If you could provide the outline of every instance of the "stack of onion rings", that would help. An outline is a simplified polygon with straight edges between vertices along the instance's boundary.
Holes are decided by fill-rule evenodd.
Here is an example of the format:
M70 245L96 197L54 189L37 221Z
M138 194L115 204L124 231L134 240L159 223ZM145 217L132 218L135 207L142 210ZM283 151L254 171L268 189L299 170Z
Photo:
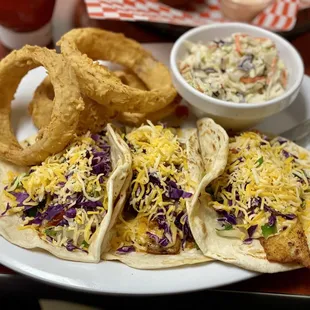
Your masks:
M172 83L169 71L166 66L159 62L136 41L126 38L122 35L94 28L75 29L65 34L57 44L61 47L61 54L57 54L54 50L28 45L17 51L13 51L0 62L0 85L2 100L0 107L0 158L4 159L19 165L33 165L41 162L51 155L63 150L75 135L88 131L97 132L104 128L107 123L113 120L129 125L139 125L149 119L154 122L164 118L174 112L180 99ZM21 79L28 71L42 65L48 72L48 76L37 89L29 107L34 123L40 130L35 143L30 146L24 147L20 145L12 131L10 120L11 102ZM126 67L125 71L113 72L93 60L107 60Z

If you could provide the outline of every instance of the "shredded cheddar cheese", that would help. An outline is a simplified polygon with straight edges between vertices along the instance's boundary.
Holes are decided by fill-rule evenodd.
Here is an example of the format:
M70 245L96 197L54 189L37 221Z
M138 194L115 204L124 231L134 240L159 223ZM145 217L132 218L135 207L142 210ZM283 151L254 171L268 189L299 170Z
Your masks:
M240 238L247 241L253 238L267 237L290 229L295 223L302 210L303 199L305 191L309 188L309 179L308 174L304 169L302 162L296 154L289 153L287 149L287 141L283 139L276 139L269 141L266 137L254 132L245 132L240 135L230 139L230 151L227 165L224 173L212 183L207 191L211 191L214 199L210 206L217 210L219 227L218 231L220 235Z
M17 176L9 175L9 182L3 193L8 204L7 215L18 213L23 219L23 224L19 229L34 229L42 239L58 247L65 246L69 251L80 250L87 252L90 245L98 233L100 225L106 214L108 206L107 180L111 171L110 148L105 135L92 135L88 133L75 139L64 151L49 157L40 165L31 167L29 172Z
M116 227L116 234L111 242L112 248L116 250L121 249L127 249L132 246L136 251L146 252L155 251L157 255L164 249L175 247L177 248L176 252L180 251L178 244L181 244L180 239L185 245L185 240L190 233L182 228L189 224L186 221L186 199L192 195L184 191L189 189L189 175L187 171L187 156L182 143L179 139L174 129L165 128L161 125L154 126L150 121L147 125L134 130L126 135L125 139L130 147L132 152L133 162L132 166L133 172L133 178L131 184L131 192L123 213L119 217ZM177 191L179 196L173 196L172 191ZM186 193L183 196L179 193Z

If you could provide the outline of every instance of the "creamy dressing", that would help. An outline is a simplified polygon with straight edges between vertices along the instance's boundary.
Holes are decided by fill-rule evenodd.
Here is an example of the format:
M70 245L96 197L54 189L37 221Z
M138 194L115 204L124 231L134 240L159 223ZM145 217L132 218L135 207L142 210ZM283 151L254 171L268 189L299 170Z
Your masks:
M284 93L287 85L287 71L283 62L279 57L277 49L273 41L267 38L253 37L246 34L239 33L235 33L230 37L212 41L205 44L201 42L195 43L189 42L185 42L187 49L187 54L179 64L179 68L180 72L184 78L192 87L205 94L218 99L238 103L256 103L268 101L279 96Z

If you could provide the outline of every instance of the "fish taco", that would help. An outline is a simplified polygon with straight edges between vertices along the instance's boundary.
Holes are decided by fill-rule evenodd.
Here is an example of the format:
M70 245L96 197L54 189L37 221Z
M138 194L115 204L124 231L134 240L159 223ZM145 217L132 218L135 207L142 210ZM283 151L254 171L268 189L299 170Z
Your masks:
M178 129L174 128L165 128L162 124L154 125L149 121L146 125L134 129L125 135L125 140L131 149L133 175L122 212L117 212L118 216L112 221L113 229L109 230L110 236L103 255L103 259L112 260L118 260L134 268L147 269L165 268L187 264L199 263L211 260L202 254L193 237L188 217L188 210L196 189L204 175L199 147L197 128ZM214 130L218 130L218 126L212 121Z
M254 271L271 273L310 266L309 239L310 204L309 200L310 164L310 155L308 151L289 141L280 137L270 137L255 131L251 131L238 134L230 138L228 161L224 172L211 182L202 183L200 197L196 196L203 203L193 205L192 232L198 245L204 254L218 260L239 266ZM209 143L207 136L203 143Z
M76 137L66 149L59 153L48 157L42 164L28 168L21 168L5 163L1 163L1 200L0 235L12 243L24 248L41 248L60 258L74 261L89 262L100 262L101 246L106 234L113 213L117 208L117 202L126 192L126 178L130 177L131 159L130 150L118 134L114 132L111 126L107 125L106 131L96 134L87 134Z

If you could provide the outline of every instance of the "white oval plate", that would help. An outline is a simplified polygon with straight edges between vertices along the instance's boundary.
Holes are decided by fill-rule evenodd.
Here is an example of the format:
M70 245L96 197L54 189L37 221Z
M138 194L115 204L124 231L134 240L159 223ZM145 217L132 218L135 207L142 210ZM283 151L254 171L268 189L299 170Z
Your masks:
M214 262L191 266L161 270L139 270L128 267L118 262L101 262L97 264L78 263L61 260L42 251L21 249L0 237L0 263L18 272L45 282L56 285L74 289L92 292L122 294L161 294L185 292L216 287L247 279L258 274L219 262ZM19 86L13 105L13 123L19 139L23 139L37 131L32 124L27 112L27 106L37 85L44 79L45 71L42 67L29 72ZM310 86L310 78L305 76L298 99L288 109L275 116L268 119L257 128L277 134L291 128L305 119L310 117L310 94L307 90ZM171 45L167 44L150 44L146 45L158 59L167 64Z

